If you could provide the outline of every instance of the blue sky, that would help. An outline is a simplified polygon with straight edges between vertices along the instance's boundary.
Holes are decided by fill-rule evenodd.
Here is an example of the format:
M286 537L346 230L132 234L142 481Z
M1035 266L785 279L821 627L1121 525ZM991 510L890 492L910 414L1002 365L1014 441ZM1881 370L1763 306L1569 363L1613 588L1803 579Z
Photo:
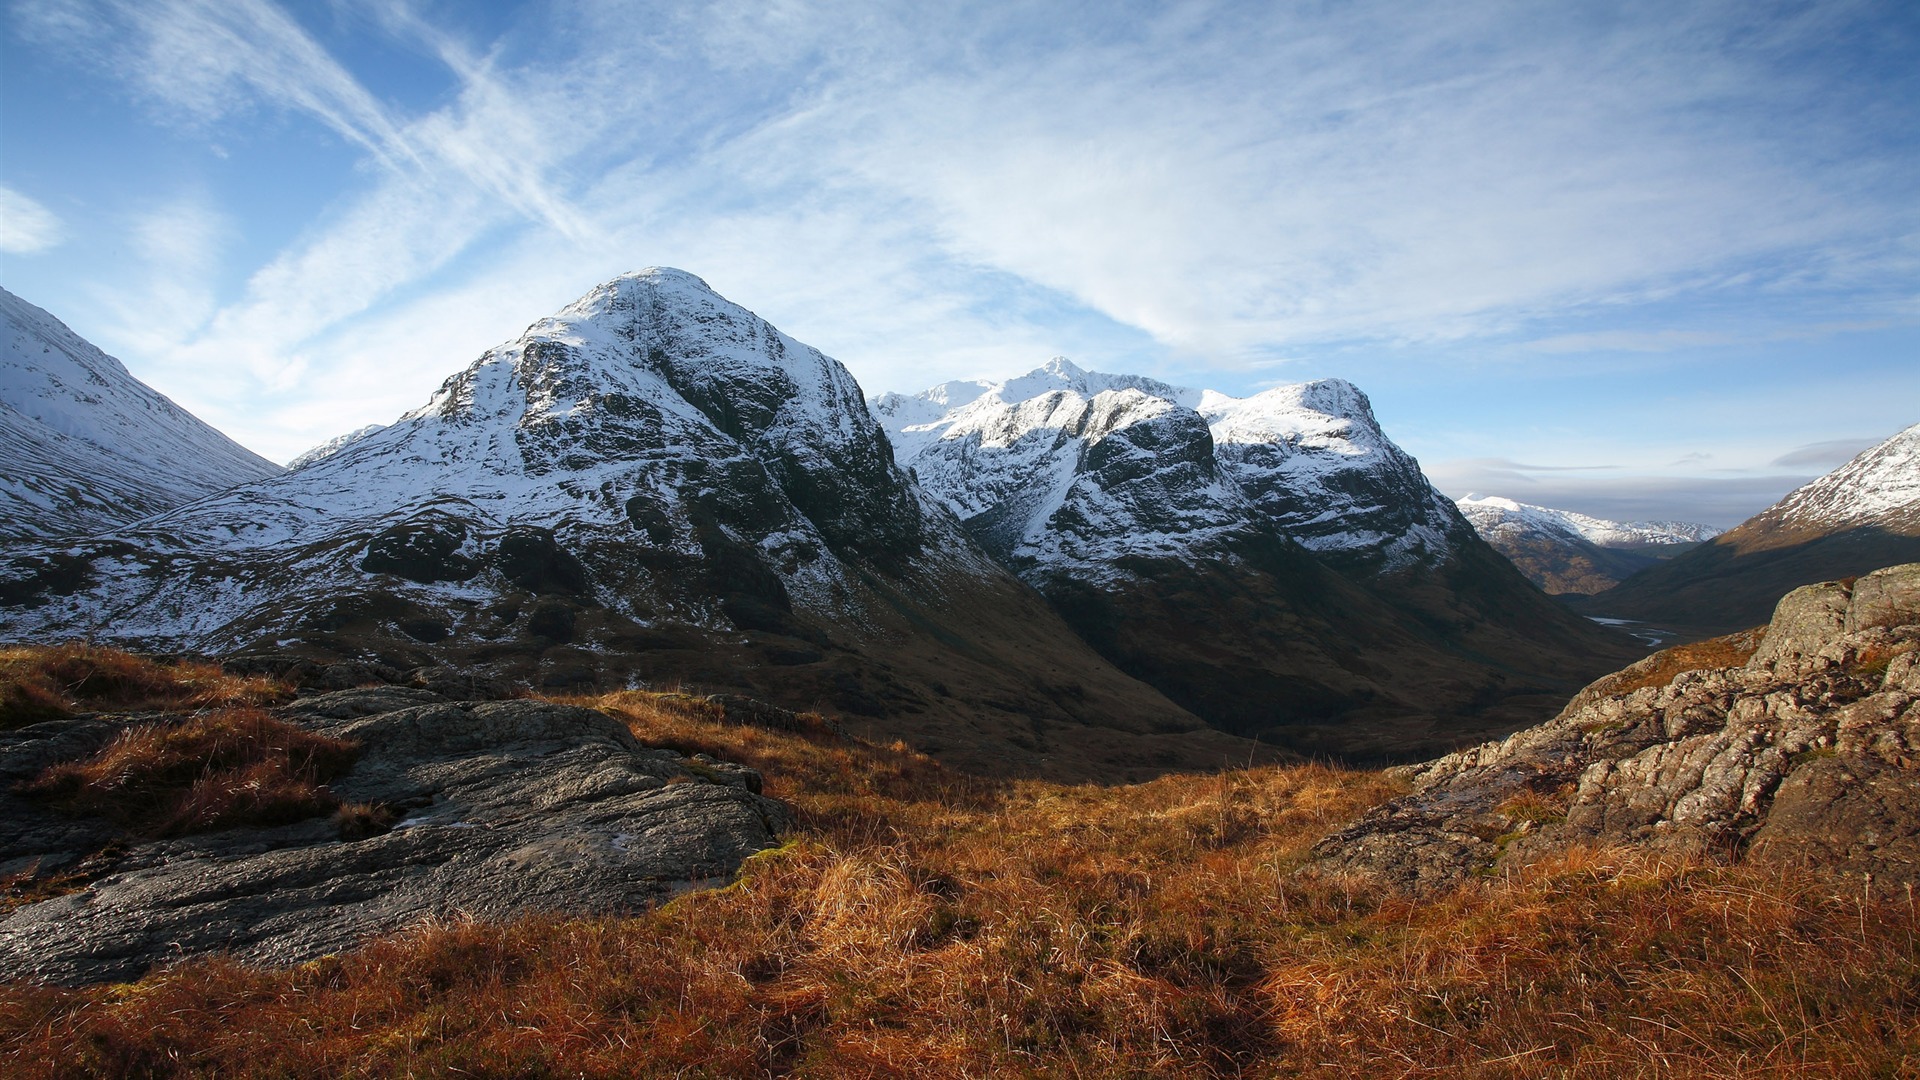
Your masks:
M1053 357L1238 393L1311 377L1346 376L1368 392L1385 427L1451 495L1474 490L1600 514L1733 523L1920 416L1920 12L1913 3L1018 4L571 2L503 4L345 0L14 0L0 18L0 282L125 361L134 373L271 459L415 407L451 372L609 276L646 265L677 265L848 365L870 394L1027 370Z

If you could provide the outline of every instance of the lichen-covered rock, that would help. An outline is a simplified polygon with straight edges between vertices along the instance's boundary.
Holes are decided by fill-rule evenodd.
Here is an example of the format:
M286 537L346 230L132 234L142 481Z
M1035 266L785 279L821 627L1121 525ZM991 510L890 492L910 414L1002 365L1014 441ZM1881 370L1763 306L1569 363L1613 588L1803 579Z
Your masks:
M629 912L689 888L730 878L746 855L772 845L787 819L782 805L759 794L760 776L745 767L643 746L624 725L600 712L537 701L452 702L418 689L385 687L342 691L303 700L283 713L291 721L362 744L362 757L331 789L345 802L377 805L401 817L390 831L349 842L331 821L319 819L273 828L247 828L134 846L112 870L82 891L18 907L0 920L0 969L13 976L68 982L134 978L157 963L222 950L250 962L281 964L303 961L431 917L505 918L538 911L584 914ZM0 825L0 852L14 853L60 820L44 809ZM45 758L27 732L0 744L0 769L16 754ZM79 744L100 734L78 730L45 735ZM68 847L100 837L52 837Z
M1756 641L1752 632L1716 642L1719 657L1742 662L1669 674L1693 652L1660 653L1583 690L1555 720L1512 736L1404 770L1414 791L1317 845L1318 868L1356 872L1414 891L1438 888L1574 841L1626 843L1691 855L1811 860L1892 882L1920 880L1920 579L1920 564L1879 570L1852 583L1831 582L1799 588L1780 601L1773 619Z

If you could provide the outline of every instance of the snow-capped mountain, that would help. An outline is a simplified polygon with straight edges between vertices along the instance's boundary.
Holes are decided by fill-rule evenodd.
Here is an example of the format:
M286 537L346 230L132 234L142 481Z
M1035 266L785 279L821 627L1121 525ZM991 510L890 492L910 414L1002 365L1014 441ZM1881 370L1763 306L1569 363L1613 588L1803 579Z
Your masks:
M1143 377L1086 372L1062 357L1005 382L951 382L910 397L888 393L872 402L904 465L993 549L1021 567L1051 568L1095 578L1124 573L1123 557L1172 553L1250 528L1272 528L1336 564L1380 574L1445 560L1464 525L1451 503L1429 486L1415 461L1384 436L1363 393L1340 379L1278 387L1247 399L1174 386Z
M795 704L892 719L891 733L937 731L923 740L970 753L1004 735L991 755L1050 759L1055 772L1094 771L1089 759L1146 761L1132 734L1196 730L1198 721L1101 660L976 545L894 463L890 445L847 370L679 270L649 269L610 281L450 377L428 403L387 426L359 431L304 457L300 467L74 546L25 552L0 573L0 619L9 638L81 634L176 650L302 649L415 663L451 659L553 684L659 679L742 689ZM1107 735L1057 748L1026 725L1103 724ZM1175 757L1212 744L1202 733Z
M1618 522L1569 511L1538 506L1500 497L1470 494L1457 502L1457 506L1482 537L1513 529L1570 534L1597 546L1629 549L1650 546L1692 545L1720 535L1721 530L1702 524L1671 521Z
M1499 725L1520 700L1579 680L1617 645L1545 599L1477 538L1456 509L1382 431L1363 392L1338 379L1283 386L1244 399L1135 376L1092 373L1058 357L1039 369L1006 381L953 381L912 396L884 394L871 405L893 439L897 456L989 552L1043 593L1078 632L1115 663L1220 727L1304 748L1388 754L1447 744L1472 724Z
M1479 535L1549 594L1594 593L1610 587L1637 572L1719 534L1720 530L1701 524L1667 521L1617 522L1568 511L1527 504L1500 497L1469 495L1456 504Z
M0 542L91 533L142 518L227 488L278 473L279 467L251 453L132 376L120 361L100 351L45 311L0 288L0 460L7 464L0 478Z
M333 437L301 453L289 462L287 467L290 471L300 469L321 459L332 455L349 445L384 429L387 425L375 423L367 425L344 434Z
M1794 588L1815 582L1855 577L1887 566L1920 560L1920 426L1902 430L1833 471L1793 491L1769 509L1675 559L1642 572L1590 601L1590 610L1597 614L1666 623L1702 633L1740 629L1766 622L1775 599Z
M1844 465L1789 494L1757 519L1774 530L1831 529L1869 526L1920 533L1920 423L1907 428L1862 453Z

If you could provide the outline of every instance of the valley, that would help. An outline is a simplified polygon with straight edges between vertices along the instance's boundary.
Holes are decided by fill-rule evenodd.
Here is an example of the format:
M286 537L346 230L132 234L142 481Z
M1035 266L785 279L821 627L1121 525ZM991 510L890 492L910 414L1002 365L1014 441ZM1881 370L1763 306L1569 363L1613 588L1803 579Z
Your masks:
M1913 427L1726 533L1678 522L1615 522L1496 498L1448 500L1381 428L1365 392L1332 378L1237 397L1052 361L1022 376L867 398L845 368L679 270L651 268L610 280L449 376L426 405L319 445L284 470L251 460L38 309L7 295L10 408L89 418L46 446L82 446L12 491L20 523L0 555L0 1026L14 1072L65 1062L92 1072L357 1073L904 1075L941 1062L954 1074L1380 1075L1416 1056L1441 1073L1606 1075L1655 1053L1684 1075L1764 1075L1787 1054L1814 1072L1896 1072L1920 1055L1911 888L1920 864L1920 572L1903 546L1920 510ZM181 458L194 483L163 490L145 477Z

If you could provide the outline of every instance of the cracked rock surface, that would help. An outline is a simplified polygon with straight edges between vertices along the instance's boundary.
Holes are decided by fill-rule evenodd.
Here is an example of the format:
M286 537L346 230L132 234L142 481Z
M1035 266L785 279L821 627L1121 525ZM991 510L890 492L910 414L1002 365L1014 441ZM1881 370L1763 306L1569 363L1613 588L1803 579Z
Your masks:
M1414 790L1315 846L1318 868L1358 873L1411 892L1432 891L1575 842L1625 843L1694 856L1815 861L1891 884L1920 879L1920 569L1913 563L1877 571L1856 580L1804 586L1782 598L1768 627L1658 654L1585 688L1554 721L1402 771ZM1725 666L1699 666L1688 658L1717 657Z
M378 803L402 815L390 832L347 841L329 818L270 828L242 828L130 846L85 890L20 906L0 919L0 972L66 983L136 978L155 964L220 950L248 962L284 965L351 948L365 939L436 917L502 919L533 912L594 914L632 912L687 889L729 879L745 856L773 845L788 821L784 806L759 794L759 774L740 766L643 746L622 723L594 710L537 701L450 701L426 690L385 687L325 693L288 706L282 718L363 746L354 767L330 787L343 803ZM0 872L12 872L38 860L43 870L77 866L109 836L101 829L8 793L0 828ZM0 744L0 777L8 786L51 762L91 753L116 727L97 719L77 719L10 732Z

